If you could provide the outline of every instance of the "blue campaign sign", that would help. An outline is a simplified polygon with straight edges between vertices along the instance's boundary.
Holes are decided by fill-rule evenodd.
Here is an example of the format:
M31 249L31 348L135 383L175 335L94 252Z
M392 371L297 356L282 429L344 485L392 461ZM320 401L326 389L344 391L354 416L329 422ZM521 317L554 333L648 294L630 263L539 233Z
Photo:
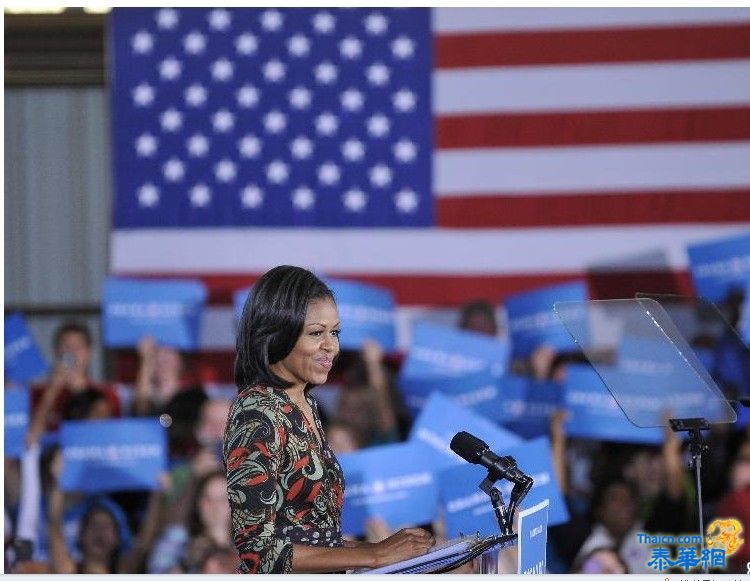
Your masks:
M326 278L325 281L334 293L341 323L340 346L344 349L359 350L364 342L369 339L376 340L386 352L394 352L396 348L395 321L395 302L393 294L388 290L375 286L352 281Z
M510 420L503 422L504 426L525 439L533 438L549 434L549 428L551 417L555 411L562 407L564 395L562 385L552 381L539 381L532 378L527 378L525 388L523 404L520 415Z
M252 286L236 290L233 294L234 317L235 323L238 324L241 319L244 308L245 303L249 295L252 290Z
M495 379L498 394L496 400L480 407L475 410L485 417L499 424L506 425L519 421L523 416L525 411L527 394L530 378L526 376L508 374Z
M463 375L480 372L488 368L495 377L502 375L507 367L509 355L509 347L506 340L490 337L477 333L429 323L419 323L413 326L411 346L402 369L402 375L411 377L426 375Z
M692 277L696 294L714 302L722 302L730 291L738 290L742 291L746 288L747 282L750 277L750 231L743 234L714 241L690 245L687 250L689 258Z
M740 325L739 329L742 337L747 345L750 345L750 278L749 278L746 285L744 295L744 300L742 318L739 324Z
M577 350L575 342L553 310L554 303L560 301L584 301L588 299L588 291L586 283L581 281L545 287L532 291L517 294L506 298L504 302L507 314L513 357L520 358L528 357L535 348L541 345L548 345L559 351Z
M482 413L485 408L497 406L499 392L496 380L487 368L475 373L458 376L435 375L427 376L400 376L399 381L399 386L406 406L415 417L420 412L432 392L437 391L447 396L456 403Z
M5 316L4 327L4 351L5 377L10 380L24 383L48 373L49 366L27 326L24 317L19 312Z
M587 439L646 444L662 444L663 436L663 428L643 428L635 426L628 419L596 372L591 367L583 365L569 365L566 370L565 397L565 406L569 414L565 429L569 437Z
M4 394L4 454L6 458L17 458L22 455L25 444L25 439L30 413L30 398L28 388L24 386L6 387Z
M450 449L450 441L459 431L466 431L484 441L493 449L507 448L522 442L521 438L453 401L449 397L438 392L432 392L425 406L413 425L409 438L410 441L419 441L427 445L428 455L436 468L466 463Z
M426 446L419 442L408 442L380 446L340 455L339 460L345 475L346 485L342 518L343 533L349 535L364 535L367 518L380 517L394 530L407 526L429 523L435 518L437 502L437 492L431 455L426 452Z
M450 539L462 533L471 534L478 531L481 535L497 534L499 529L489 496L478 488L480 483L487 476L487 470L481 466L470 464L444 468L438 474L438 492L446 527L446 534ZM492 448L494 452L500 455L512 455L516 460L520 469L534 479L534 485L524 501L521 508L533 505L546 499L550 502L549 525L567 523L569 515L554 472L549 441L545 436L507 448ZM502 481L497 484L507 504L513 485L506 481Z
M549 511L549 499L545 500L519 513L518 528L518 574L546 574L546 552Z
M128 418L130 419L91 420L63 422L60 432L60 442L62 449L64 464L61 482L61 489L93 493L116 491L154 489L159 487L159 475L167 469L167 433L157 418Z
M106 281L104 289L104 343L109 347L135 347L144 336L152 336L158 343L185 350L194 350L198 348L201 317L207 294L205 287L200 281L182 280L143 280L111 278Z

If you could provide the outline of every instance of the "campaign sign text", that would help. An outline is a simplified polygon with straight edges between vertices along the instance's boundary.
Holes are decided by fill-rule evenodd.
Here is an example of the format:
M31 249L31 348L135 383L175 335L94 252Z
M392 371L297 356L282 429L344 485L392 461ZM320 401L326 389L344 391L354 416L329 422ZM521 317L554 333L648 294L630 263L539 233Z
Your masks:
M629 421L597 373L590 367L582 365L569 365L566 370L565 397L565 407L569 414L566 430L568 437L643 444L660 444L663 440L663 428L640 428Z
M518 574L546 574L546 549L549 512L549 498L519 513L518 528Z
M506 341L477 333L434 324L421 322L413 326L411 346L401 372L403 376L444 375L463 375L476 373L489 369L493 376L497 377L503 374L507 366L509 353L509 347Z
M559 351L577 350L575 343L553 310L554 304L559 301L584 301L588 299L588 291L585 282L575 282L545 287L537 290L517 294L506 298L504 302L507 313L513 357L518 358L528 357L534 349L541 345L548 345Z
M750 277L750 231L748 233L719 240L691 245L687 248L693 282L697 295L715 302L722 302L730 292L737 290L744 290Z
M324 279L334 293L341 323L340 345L342 349L359 350L367 339L375 340L386 352L396 351L395 319L395 301L393 295L390 291L375 286L347 280Z
M462 533L472 534L478 531L481 535L498 534L499 528L489 496L479 488L479 484L487 475L487 469L481 466L472 464L465 464L460 466L446 467L438 473L438 492L446 524L446 533L450 539ZM489 447L498 455L510 455L514 457L520 469L534 479L534 485L524 501L522 508L549 499L550 504L549 525L564 524L570 518L554 472L550 446L548 438L542 437L507 448ZM513 485L505 480L497 482L507 506Z
M17 458L22 455L25 444L25 438L29 421L30 407L30 398L28 388L24 386L5 387L4 398L4 454L6 458Z
M435 375L427 376L401 376L398 381L405 405L414 416L420 412L433 390L442 393L458 404L472 409L480 413L487 407L496 405L499 394L496 380L489 371L489 368L475 373L458 376Z
M167 442L166 431L157 418L136 418L132 419L90 420L63 422L60 435L64 464L61 480L61 489L91 493L131 490L157 489L159 485L159 475L167 469Z
M533 438L549 434L550 421L552 416L563 404L563 385L552 381L541 381L530 378L526 379L524 398L520 415L509 421L504 422L503 426L526 439Z
M4 327L4 350L5 378L21 383L25 383L48 373L49 367L44 357L26 324L24 317L19 312L5 316Z
M199 281L153 280L140 280L111 278L106 281L104 291L104 341L106 346L115 348L134 347L145 336L152 336L158 343L185 350L194 350L198 348L201 317L207 294L205 286Z
M418 525L431 522L435 517L437 494L431 455L426 452L426 446L419 442L408 442L380 446L340 455L339 460L345 476L346 484L342 521L343 534L364 535L367 519L376 517L384 520L392 530L396 530L405 526Z
M418 441L427 445L426 452L435 468L464 464L463 460L450 449L450 442L455 434L461 431L466 431L487 443L491 449L502 449L511 447L522 442L521 438L488 420L452 401L449 397L438 392L432 392L425 406L413 425L409 437L409 441Z

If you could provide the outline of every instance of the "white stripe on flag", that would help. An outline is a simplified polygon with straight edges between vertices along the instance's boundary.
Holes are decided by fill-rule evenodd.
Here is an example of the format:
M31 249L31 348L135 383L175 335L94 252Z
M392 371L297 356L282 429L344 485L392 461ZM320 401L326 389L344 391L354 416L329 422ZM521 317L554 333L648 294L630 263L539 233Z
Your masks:
M750 20L750 8L660 8L640 7L636 8L439 8L433 9L433 27L437 33L457 33L491 31L514 31L556 29L566 29L570 30L583 29L686 25L690 24L735 23L744 20Z
M536 193L546 194L556 192L591 192L686 189L730 188L750 185L750 142L723 142L717 143L654 145L585 146L542 148L508 148L441 150L436 155L434 179L436 195L443 197L466 194L516 194L525 196Z
M628 264L628 270L657 269L685 269L688 263L685 248L688 244L748 231L748 224L721 225L590 227L566 228L526 228L494 230L448 229L300 229L278 228L165 229L121 230L113 232L110 263L114 273L180 273L225 274L258 273L280 264L295 264L331 273L368 274L492 274L581 272L592 266L601 266L643 255L653 257Z
M434 108L438 115L472 113L577 110L608 110L642 108L680 108L688 106L739 105L750 103L750 59L736 59L693 62L581 65L531 66L444 70L435 72L433 89Z

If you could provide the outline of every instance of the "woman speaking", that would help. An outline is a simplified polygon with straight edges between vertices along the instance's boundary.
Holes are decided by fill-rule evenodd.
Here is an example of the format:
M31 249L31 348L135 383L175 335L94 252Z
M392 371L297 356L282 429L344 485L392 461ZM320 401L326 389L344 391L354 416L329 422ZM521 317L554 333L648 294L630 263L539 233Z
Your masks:
M344 489L344 478L336 457L326 442L315 402L308 394L310 388L325 382L339 351L339 318L332 291L310 271L292 266L278 266L260 277L245 305L238 332L235 366L235 380L239 393L231 408L225 434L224 451L234 541L241 557L240 573L339 572L352 568L381 566L426 553L434 542L432 536L420 528L403 529L379 543L343 541L341 531L341 513Z

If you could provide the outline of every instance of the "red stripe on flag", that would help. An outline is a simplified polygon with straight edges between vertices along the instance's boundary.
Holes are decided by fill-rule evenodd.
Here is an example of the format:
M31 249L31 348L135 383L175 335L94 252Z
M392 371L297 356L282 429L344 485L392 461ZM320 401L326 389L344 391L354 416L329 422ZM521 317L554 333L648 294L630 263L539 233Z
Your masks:
M750 107L730 108L703 108L582 112L440 116L436 125L438 149L490 147L514 147L645 143L744 140L750 138Z
M617 62L670 61L746 58L750 55L750 23L724 25L583 30L579 31L569 30L522 32L446 34L437 37L435 46L437 69L457 68Z
M750 221L750 189L691 191L673 191L531 195L462 196L437 198L437 220L440 227L473 228L564 226L631 224L713 223Z

